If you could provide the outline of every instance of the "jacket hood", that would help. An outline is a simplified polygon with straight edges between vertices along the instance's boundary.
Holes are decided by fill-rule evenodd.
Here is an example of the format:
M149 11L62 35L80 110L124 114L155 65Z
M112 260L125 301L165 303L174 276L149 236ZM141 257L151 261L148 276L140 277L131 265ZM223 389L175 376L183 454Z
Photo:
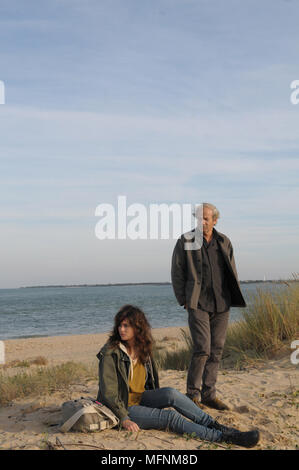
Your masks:
M114 353L119 351L123 351L128 357L130 359L131 359L129 355L125 346L120 342L115 346L111 346L110 343L107 342L100 350L97 355L98 359L101 356L110 355Z
M99 356L110 355L115 351L115 348L113 347L107 342L100 350L96 356L99 358L101 357Z

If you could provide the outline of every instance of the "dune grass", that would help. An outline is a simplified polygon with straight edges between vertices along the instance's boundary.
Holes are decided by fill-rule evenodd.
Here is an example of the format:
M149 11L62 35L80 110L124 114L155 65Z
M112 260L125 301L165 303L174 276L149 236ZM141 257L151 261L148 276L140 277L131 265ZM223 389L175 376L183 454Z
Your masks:
M287 346L290 347L291 341L299 337L299 282L291 284L281 291L274 291L276 292L258 290L253 297L252 302L244 311L240 321L232 323L228 331L223 358L235 355L240 360L259 359L269 359L273 357Z
M263 291L258 289L252 297L250 305L243 311L241 319L229 325L222 359L221 367L232 366L238 368L246 364L275 357L275 355L284 349L289 348L292 340L299 339L299 282L292 282L280 291ZM180 350L172 352L155 351L155 357L161 369L187 370L190 362L192 351L192 341L189 333L181 330L185 341L186 347Z
M9 375L4 371L0 373L0 405L5 405L16 399L31 396L35 396L46 395L62 389L66 389L71 385L79 380L84 380L89 378L96 379L97 377L96 371L84 364L72 362L67 362L59 365L48 367L38 367L33 370L19 372L13 375Z
M0 366L0 371L2 371L9 368L23 368L28 367L28 368L34 365L40 365L40 366L49 364L46 358L42 356L37 357L33 359L23 360L15 360L8 363L2 364Z

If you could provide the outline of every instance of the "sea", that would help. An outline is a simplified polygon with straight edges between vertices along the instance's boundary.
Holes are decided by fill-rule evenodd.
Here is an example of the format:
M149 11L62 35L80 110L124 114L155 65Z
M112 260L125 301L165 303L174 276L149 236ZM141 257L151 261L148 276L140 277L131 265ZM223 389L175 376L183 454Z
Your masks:
M187 325L188 314L184 308L178 305L171 284L137 284L135 285L119 285L64 287L34 287L10 289L0 289L0 340L22 338L102 333L111 331L115 314L125 304L132 304L137 306L145 312L152 328L173 327L183 327ZM282 284L265 281L256 283L241 283L242 292L248 305L252 302L254 296L258 290L275 290L284 288ZM230 323L241 318L243 309L231 308Z

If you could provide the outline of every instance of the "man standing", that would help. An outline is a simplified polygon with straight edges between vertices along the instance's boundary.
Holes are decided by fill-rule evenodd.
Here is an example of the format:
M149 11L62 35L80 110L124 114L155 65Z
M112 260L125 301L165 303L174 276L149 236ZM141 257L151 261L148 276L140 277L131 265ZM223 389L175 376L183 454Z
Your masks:
M188 322L193 344L193 353L189 367L187 379L187 395L200 407L200 393L201 395L201 403L212 408L223 410L229 409L227 405L216 397L216 384L219 365L225 341L230 307L245 307L246 304L240 289L231 242L225 235L215 230L215 226L219 217L219 212L213 204L203 203L201 217L198 210L195 215L198 219L199 231L202 231L202 247L195 245L195 249L186 249L187 243L194 243L195 233L193 239L190 239L190 233L184 234L178 239L173 252L171 273L173 289L179 304L188 310Z

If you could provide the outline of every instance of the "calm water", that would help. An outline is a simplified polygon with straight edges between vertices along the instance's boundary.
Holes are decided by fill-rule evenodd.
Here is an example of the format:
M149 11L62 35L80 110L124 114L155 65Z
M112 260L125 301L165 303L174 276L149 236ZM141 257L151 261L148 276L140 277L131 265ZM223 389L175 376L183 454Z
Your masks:
M177 304L171 285L136 285L134 286L101 286L97 287L53 288L0 289L0 340L23 337L46 336L98 333L110 331L113 323L113 319L116 313L123 304L130 303L136 305L144 310L153 328L187 325L187 312ZM282 288L280 284L276 284L264 282L255 284L241 284L241 288L246 301L250 302L250 295L258 289L277 289ZM230 322L240 318L241 309L231 308Z

